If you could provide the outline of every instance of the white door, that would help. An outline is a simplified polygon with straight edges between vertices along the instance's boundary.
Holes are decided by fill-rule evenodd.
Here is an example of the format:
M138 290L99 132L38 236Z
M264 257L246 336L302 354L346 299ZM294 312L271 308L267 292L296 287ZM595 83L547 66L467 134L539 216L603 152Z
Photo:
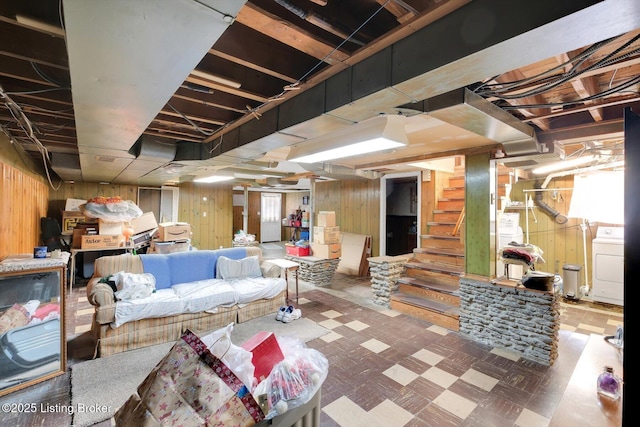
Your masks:
M267 193L263 192L261 195L261 231L260 242L272 242L281 240L281 193Z

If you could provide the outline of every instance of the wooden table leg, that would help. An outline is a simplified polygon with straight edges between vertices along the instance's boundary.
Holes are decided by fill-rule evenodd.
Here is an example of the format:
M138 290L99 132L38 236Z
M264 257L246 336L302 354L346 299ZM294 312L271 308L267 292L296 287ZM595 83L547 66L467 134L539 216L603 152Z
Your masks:
M300 267L294 267L290 270L292 270L292 274L296 275L295 276L296 290L296 304L298 304L298 295L299 291L298 286L298 268Z
M285 277L286 289L286 303L289 304L289 293L288 274L288 270L287 268L283 268Z

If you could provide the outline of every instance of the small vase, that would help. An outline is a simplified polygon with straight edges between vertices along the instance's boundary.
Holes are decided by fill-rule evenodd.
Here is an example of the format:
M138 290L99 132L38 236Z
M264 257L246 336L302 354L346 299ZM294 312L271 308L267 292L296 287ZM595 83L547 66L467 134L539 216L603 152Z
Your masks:
M603 372L598 376L597 383L597 390L598 394L616 400L620 398L621 388L621 379L615 375L613 368L610 366L605 366Z

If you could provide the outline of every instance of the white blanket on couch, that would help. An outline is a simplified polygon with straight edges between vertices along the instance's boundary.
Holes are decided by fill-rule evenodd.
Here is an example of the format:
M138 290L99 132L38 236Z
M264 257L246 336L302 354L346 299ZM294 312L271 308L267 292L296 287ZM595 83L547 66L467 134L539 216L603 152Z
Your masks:
M166 289L159 289L154 293L147 297L116 302L115 321L111 323L111 327L116 328L127 322L149 318L167 317L184 313L215 312L218 307L239 304L246 304L256 300L273 298L279 294L285 289L286 283L284 278L267 278L261 277L224 280L218 279L210 279L173 285Z

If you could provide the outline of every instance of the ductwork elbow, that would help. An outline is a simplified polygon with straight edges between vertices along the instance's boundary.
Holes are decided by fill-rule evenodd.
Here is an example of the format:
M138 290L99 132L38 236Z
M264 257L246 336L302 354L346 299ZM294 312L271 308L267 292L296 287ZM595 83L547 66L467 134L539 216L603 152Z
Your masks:
M543 202L543 194L540 190L535 193L534 203L544 212L553 218L557 224L563 224L567 223L568 219L567 217L563 215L558 211L550 207L550 206ZM534 189L541 189L540 181L536 181L534 185Z

